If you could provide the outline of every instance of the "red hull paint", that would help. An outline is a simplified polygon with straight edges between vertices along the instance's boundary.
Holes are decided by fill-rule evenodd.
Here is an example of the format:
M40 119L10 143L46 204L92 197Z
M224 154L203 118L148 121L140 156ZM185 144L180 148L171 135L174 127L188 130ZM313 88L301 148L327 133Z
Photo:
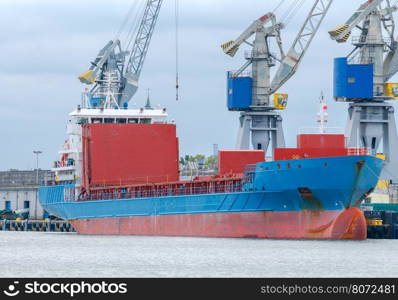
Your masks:
M288 212L269 212L235 213L197 214L189 215L173 215L142 217L134 217L74 220L70 221L76 231L82 234L99 235L130 235L155 236L215 237L234 238L259 238L282 239L346 239L361 240L366 239L366 221L362 212L355 207L342 212L336 211L310 211Z

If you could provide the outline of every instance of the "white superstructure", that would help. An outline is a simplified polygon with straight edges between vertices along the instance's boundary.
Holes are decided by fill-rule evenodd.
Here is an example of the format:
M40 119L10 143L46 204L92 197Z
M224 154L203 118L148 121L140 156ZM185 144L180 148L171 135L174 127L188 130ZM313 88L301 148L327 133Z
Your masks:
M82 125L87 124L130 124L134 127L134 124L167 124L168 116L166 109L153 109L147 106L146 108L136 109L96 109L78 108L70 114L70 119L67 126L67 139L59 153L59 160L55 162L52 170L56 175L55 182L69 182L74 183L78 186L81 185L83 156L82 155Z

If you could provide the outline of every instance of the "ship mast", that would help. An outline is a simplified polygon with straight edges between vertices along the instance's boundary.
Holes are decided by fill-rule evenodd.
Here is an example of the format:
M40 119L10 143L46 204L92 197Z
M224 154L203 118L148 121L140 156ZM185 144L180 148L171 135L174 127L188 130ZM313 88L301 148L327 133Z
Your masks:
M326 132L326 126L328 122L328 112L327 114L328 107L325 101L324 95L322 91L321 93L320 100L320 108L318 114L319 133L321 134L325 134Z

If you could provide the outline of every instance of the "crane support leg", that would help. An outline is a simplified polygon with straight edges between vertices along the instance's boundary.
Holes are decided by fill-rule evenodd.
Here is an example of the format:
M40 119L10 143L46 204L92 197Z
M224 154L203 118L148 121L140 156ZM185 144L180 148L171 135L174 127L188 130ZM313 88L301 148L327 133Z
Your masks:
M392 104L381 102L377 103L373 102L351 103L349 107L349 116L346 130L347 144L349 148L368 148L373 156L379 153L383 153L386 157L386 165L381 176L382 180L392 180L398 183L398 135L396 125L394 108Z
M250 131L252 119L251 116L247 115L246 113L242 113L239 119L239 125L236 149L241 150L245 150L250 149Z
M236 148L242 150L250 149L250 139L254 150L264 150L266 153L269 148L270 144L272 144L272 149L285 147L285 142L282 124L282 117L277 111L269 111L263 112L257 111L251 111L249 112L242 112L240 119L240 125L238 133L237 146Z

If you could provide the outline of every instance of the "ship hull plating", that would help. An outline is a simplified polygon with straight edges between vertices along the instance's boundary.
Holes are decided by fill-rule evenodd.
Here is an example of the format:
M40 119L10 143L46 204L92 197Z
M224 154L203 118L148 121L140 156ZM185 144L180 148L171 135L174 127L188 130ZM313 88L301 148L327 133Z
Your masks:
M126 235L149 236L173 236L196 237L239 238L289 239L344 239L361 240L366 239L366 221L362 212L356 208L340 211L309 211L287 212L258 212L236 213L222 213L187 215L176 215L141 217L128 217L73 220L69 221L78 233L90 235Z
M368 156L346 156L261 163L257 164L255 170L245 176L253 179L243 185L242 191L202 194L155 196L144 198L107 198L105 193L102 200L84 201L74 198L76 188L72 186L53 186L40 188L40 202L47 211L56 216L70 221L76 231L82 234L105 235L130 235L212 237L294 239L348 239L361 240L366 238L366 222L363 214L358 208L363 201L373 190L377 183L383 164L381 160Z

